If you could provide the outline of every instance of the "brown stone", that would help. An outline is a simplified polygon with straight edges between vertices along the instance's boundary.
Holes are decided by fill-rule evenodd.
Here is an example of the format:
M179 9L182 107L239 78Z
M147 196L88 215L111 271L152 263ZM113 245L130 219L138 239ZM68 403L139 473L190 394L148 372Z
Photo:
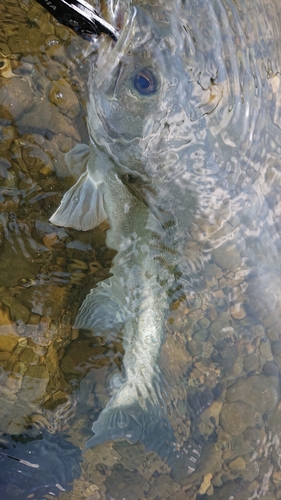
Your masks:
M242 401L253 408L260 413L271 412L275 409L279 399L279 383L277 377L268 377L262 374L246 378L241 378L234 384L228 388L226 398L228 402L238 401Z
M255 425L256 412L252 407L240 401L236 401L238 402L225 403L220 414L220 423L223 429L227 432L233 436L238 436L242 434L248 427L254 427Z
M49 95L51 102L52 102L59 107L62 113L67 115L72 119L76 117L80 112L80 107L78 99L76 95L73 91L69 83L65 79L62 79L52 82L50 91Z
M3 327L0 327L0 351L9 352L10 352L14 349L17 344L19 337L17 334L15 334L13 330L9 334L7 331L8 328L5 328L6 331L5 334L2 333Z
M199 489L199 493L200 495L204 495L207 491L211 485L211 481L213 477L213 474L209 473L205 475L203 481L200 486Z
M237 457L236 459L230 462L229 466L230 470L234 471L238 471L243 470L246 468L246 464L245 460L241 457Z
M12 321L10 317L10 313L9 308L2 303L0 301L0 326L4 325L8 325L12 324Z
M240 303L235 303L230 309L231 316L235 319L241 320L242 319L246 316L246 312L244 308Z

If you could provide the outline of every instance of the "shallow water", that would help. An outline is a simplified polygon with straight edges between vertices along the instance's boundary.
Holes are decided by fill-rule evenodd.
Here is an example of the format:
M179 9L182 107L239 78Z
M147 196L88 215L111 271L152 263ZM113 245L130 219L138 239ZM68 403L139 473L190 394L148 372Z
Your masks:
M168 412L178 444L189 436L202 448L201 460L194 473L188 477L182 465L167 466L153 451L147 451L142 444L131 445L125 441L101 444L82 453L86 441L91 435L91 427L110 398L110 379L121 372L123 358L122 333L96 337L72 329L78 309L90 289L109 276L114 252L105 246L106 222L93 231L81 232L54 226L48 220L59 204L61 197L74 182L64 161L64 154L78 143L88 141L85 119L85 101L87 97L87 71L80 57L87 44L59 25L37 3L6 0L0 9L0 81L1 158L0 169L0 432L0 492L4 500L18 498L39 500L56 496L62 499L110 499L239 500L277 500L281 498L280 444L281 426L280 386L281 349L280 332L280 283L279 242L278 219L280 152L276 144L272 145L273 155L268 157L263 181L256 186L255 197L246 191L240 201L246 210L229 215L227 203L211 227L198 215L197 224L188 228L191 237L185 251L189 259L204 240L212 250L199 272L199 285L188 294L180 294L172 303L159 362L170 400ZM233 157L218 187L217 199L205 198L214 211L227 182L236 178L240 188L244 182ZM279 105L274 98L278 88L279 77L275 67L272 82L273 121L277 122ZM257 179L258 159L254 151L247 176ZM245 259L245 240L251 249L252 263ZM258 216L251 226L247 222L254 210ZM268 142L274 141L269 127ZM259 140L259 133L252 141L255 146ZM195 260L194 269L201 268ZM224 135L226 145L231 140Z

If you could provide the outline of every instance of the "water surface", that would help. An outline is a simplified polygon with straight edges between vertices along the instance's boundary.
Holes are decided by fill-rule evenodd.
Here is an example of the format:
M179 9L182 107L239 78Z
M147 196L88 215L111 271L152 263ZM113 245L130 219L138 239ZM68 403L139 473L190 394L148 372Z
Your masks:
M241 173L233 155L218 186L217 198L205 197L206 213L215 209L221 192L234 180L242 194L239 207L230 213L228 203L222 204L219 218L211 221L198 216L197 222L186 229L191 237L185 251L186 258L190 260L204 240L208 257L198 275L198 284L188 293L180 294L172 304L159 362L170 396L169 416L178 442L189 436L203 443L201 461L191 477L181 468L167 466L155 453L125 442L106 443L82 453L85 442L91 435L90 428L110 398L110 379L121 371L123 358L122 333L109 336L90 336L72 329L78 309L87 293L95 284L109 276L114 252L105 246L106 222L93 231L82 232L56 227L48 221L60 202L61 197L74 182L64 161L64 154L78 143L88 141L85 117L85 102L87 98L87 70L82 54L87 45L53 20L40 5L30 1L6 0L0 8L2 22L0 34L0 122L1 127L0 200L0 364L1 392L0 416L2 475L0 482L3 498L37 499L51 498L55 495L62 499L155 499L194 500L219 499L252 500L256 499L277 500L281 498L280 448L281 416L279 379L281 362L280 321L279 204L280 164L279 100L275 98L279 88L278 63L269 59L266 63L272 93L265 84L266 102L272 101L271 118L263 135L258 135L268 117L260 115L258 121L254 113L247 118L244 132L250 142L240 146L252 151L247 173ZM45 451L45 462L56 464L39 475L37 491L33 474L35 469L15 459L26 460L32 449L37 450L32 464L42 464ZM211 111L218 95L214 93L211 99L203 102L193 119ZM264 162L261 179L259 158L261 142ZM248 191L242 187L250 177L255 188ZM233 102L242 96L236 87L231 96ZM206 52L212 43L210 32L206 32ZM220 123L215 114L213 128L220 130ZM236 49L241 61L240 69L243 73L243 53ZM230 138L225 134L222 141L229 146ZM234 71L226 74L229 79L237 77ZM192 264L196 271L201 267L195 260ZM243 99L248 99L246 81Z

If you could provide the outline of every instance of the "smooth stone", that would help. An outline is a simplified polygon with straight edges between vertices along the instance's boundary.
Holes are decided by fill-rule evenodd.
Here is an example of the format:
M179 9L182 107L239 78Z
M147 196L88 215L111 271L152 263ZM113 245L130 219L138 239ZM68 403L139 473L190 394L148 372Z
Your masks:
M202 354L203 348L202 343L199 341L195 339L188 342L187 347L188 350L192 357L193 356L197 356L201 354Z
M9 296L7 296L2 298L3 303L7 306L9 307L10 314L11 318L14 322L19 320L23 322L23 323L27 323L28 320L30 315L30 310L22 304L21 303L20 301L15 299L16 298Z
M273 355L277 356L281 356L281 342L279 340L275 340L277 341L272 342L272 347L271 345Z
M6 80L5 85L1 85L0 92L0 108L1 118L11 120L13 121L18 119L26 110L30 108L34 101L34 97L27 81L19 78L15 78Z
M40 365L36 366L30 366L27 368L26 375L27 376L31 378L44 379L48 379L49 377L48 371L47 370L44 365Z
M240 303L235 303L230 309L230 313L233 318L239 320L243 319L246 315L246 312L244 308Z
M0 301L0 326L5 326L10 325L13 323L10 316L10 311L8 307L2 303Z
M158 490L161 497L166 498L173 494L178 490L180 486L167 475L161 475L157 477L156 478L154 483Z
M281 435L281 408L278 407L269 418L268 421L268 425L274 435L279 436Z
M271 361L267 361L263 367L263 371L264 375L269 377L272 376L278 377L279 374L278 367L275 362Z
M230 470L234 471L238 471L243 470L246 468L246 464L245 460L241 457L237 457L237 458L230 462L229 465Z
M211 485L212 477L213 479L213 474L211 473L209 473L205 475L202 483L201 484L199 488L199 493L200 495L204 495L207 492Z
M9 360L11 356L10 352L0 352L0 363L5 361Z
M241 261L241 255L239 249L232 244L227 243L219 247L212 250L212 258L217 265L222 269L227 270L234 272L236 271Z
M19 336L14 333L9 333L5 332L5 334L2 334L2 331L3 327L0 327L0 351L9 352L10 352L14 349L18 342Z
M214 344L215 343L219 340L223 338L227 335L228 336L230 332L229 329L230 325L229 324L229 315L227 312L223 312L213 321L210 327L210 331L212 336L212 340Z
M73 119L79 115L80 111L80 107L78 99L76 95L73 91L69 83L65 80L60 79L56 81L52 82L49 96L51 101L52 102L59 107L62 113L67 115L69 118Z
M150 486L148 482L135 471L129 471L123 468L121 464L116 464L113 468L110 476L106 479L105 484L107 488L108 494L116 500L122 500L125 498L132 499L145 498ZM120 477L122 479L120 482Z
M255 461L251 463L248 463L246 469L242 471L242 476L244 481L252 482L253 480L259 476L259 466L257 462Z
M261 343L260 347L260 351L261 355L262 356L267 360L272 359L272 354L271 345L268 339L266 339L266 341Z
M70 125L68 120L60 113L59 108L52 103L44 101L37 103L31 108L23 114L18 122L19 127L24 127L22 128L31 127L42 131L43 126L42 119L43 115L45 119L45 129L56 135L62 133L65 135L67 135L75 140L79 141L79 136L77 131L71 123Z
M223 406L220 416L220 423L223 429L227 432L233 436L238 436L242 434L247 428L255 426L255 420L257 415L255 410L250 406L241 401L226 403Z
M256 371L259 367L259 358L256 353L253 353L248 356L245 357L243 361L244 370L247 372Z
M279 399L279 382L277 377L269 377L262 375L257 375L247 378L241 378L234 384L228 388L226 395L226 400L229 402L240 401L244 402L260 413L266 412L271 413L275 409Z
M30 348L26 348L22 350L19 356L20 361L24 363L25 365L29 365L32 363L36 364L34 363L38 362L39 358L39 356Z

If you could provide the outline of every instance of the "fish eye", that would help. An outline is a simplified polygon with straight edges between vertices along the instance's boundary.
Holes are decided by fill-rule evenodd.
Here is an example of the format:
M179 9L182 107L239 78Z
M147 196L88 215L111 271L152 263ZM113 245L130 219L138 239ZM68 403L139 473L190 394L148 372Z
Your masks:
M142 95L150 95L155 93L157 89L157 81L151 70L147 68L137 72L137 73L134 77L133 83L136 90Z
M121 178L123 183L126 184L135 184L139 181L139 177L137 175L131 174L126 174L128 173L124 174L123 174Z

